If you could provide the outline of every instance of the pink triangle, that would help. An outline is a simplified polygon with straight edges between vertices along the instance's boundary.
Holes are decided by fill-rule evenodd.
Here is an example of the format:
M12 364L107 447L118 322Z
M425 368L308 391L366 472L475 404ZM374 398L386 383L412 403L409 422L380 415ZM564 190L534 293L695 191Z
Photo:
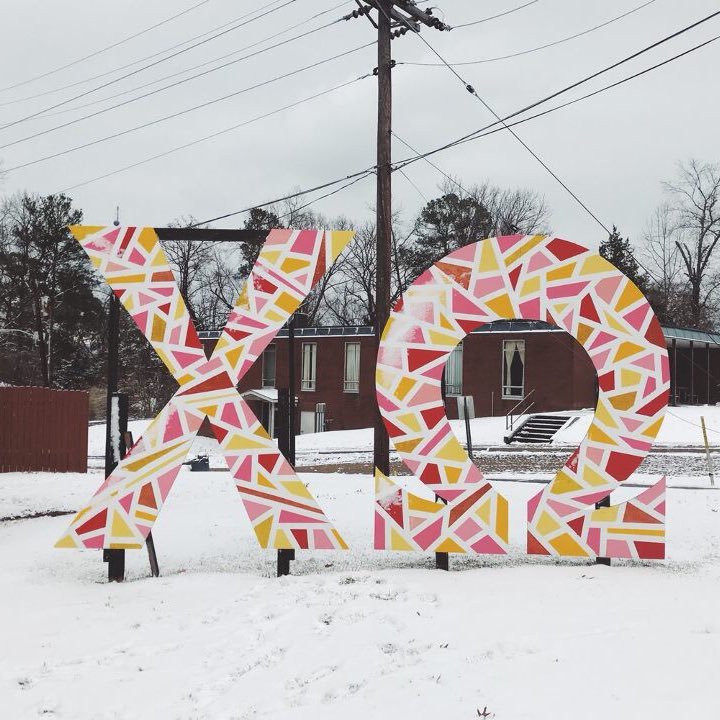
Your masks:
M479 307L465 296L456 290L453 290L452 297L452 309L454 314L460 314L469 315L475 317L485 317L486 313Z
M413 538L421 548L426 549L439 538L442 528L443 518L441 517L432 523L424 530L420 532Z
M541 307L540 298L537 298L524 302L519 305L520 314L523 319L541 319Z
M330 550L335 549L330 539L325 531L317 529L319 530L313 530L313 541L315 549L325 549Z
M145 256L136 248L133 248L132 251L127 259L132 263L136 265L143 266L146 260Z
M129 516L133 497L133 493L131 493L119 500L119 504L123 507Z
M528 273L532 273L545 268L553 264L553 261L542 252L536 252L530 259L528 266Z
M548 499L547 504L554 510L558 516L563 517L577 513L578 511L577 507L574 507L570 505L556 501L557 500Z
M616 336L604 331L600 331L588 350L592 350L603 345L613 341L618 340Z
M304 515L286 510L281 510L278 522L282 525L317 523L323 523L326 521L321 517L313 517L306 515Z
M446 261L450 258L463 261L473 261L477 252L480 243L472 243L462 247L452 252L446 259Z
M174 482L180 467L176 467L157 477L157 481L162 501L164 502Z
M631 364L638 367L652 371L655 371L655 355L651 353L640 358L632 361Z
M608 358L611 352L612 348L609 348L599 353L595 354L591 357L594 367L598 370L604 369Z
M271 506L244 499L243 497L243 503L250 520L252 522L258 517L267 511L271 509Z
M647 303L643 303L640 307L624 315L624 318L635 330L640 331L650 308L650 307Z
M643 424L643 421L631 418L622 417L622 422L630 432L634 432L639 427Z
M602 280L595 285L595 293L607 304L612 306L612 300L619 285L625 278L621 276L614 276Z
M471 546L474 551L479 554L506 554L506 551L494 541L491 537L486 535Z
M526 236L519 234L515 234L517 235L500 236L495 239L500 250L503 254L522 240Z

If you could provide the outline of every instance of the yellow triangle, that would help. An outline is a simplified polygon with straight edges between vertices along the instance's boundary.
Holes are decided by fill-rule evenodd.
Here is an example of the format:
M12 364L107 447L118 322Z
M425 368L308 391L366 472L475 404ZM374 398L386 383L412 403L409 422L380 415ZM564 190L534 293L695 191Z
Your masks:
M267 446L267 443L253 440L238 433L233 433L233 434L228 442L227 440L224 446L226 450L243 450L257 448L262 448Z
M273 520L272 515L261 522L254 526L254 530L259 543L262 548L268 548L269 538Z
M656 437L662 425L664 417L660 417L647 428L642 434L648 437L652 438Z
M617 362L625 358L636 354L645 350L645 348L634 343L625 341L621 343L614 357L614 362Z
M613 312L603 311L604 316L607 324L610 328L621 334L628 335L628 328L623 324L619 320L614 314Z
M446 507L444 504L435 502L421 497L411 493L408 493L408 507L409 511L414 511L428 513L435 513Z
M332 533L341 549L346 550L348 549L348 545L347 545L342 537L336 529L332 528Z
M509 514L509 507L507 499L504 496L497 494L496 521L496 526L495 530L498 536L506 543L508 542L509 524L508 526Z
M460 462L464 462L467 457L466 453L456 438L451 437L443 447L439 451L435 452L435 457L439 459Z
M264 487L272 488L273 489L277 489L275 485L262 473L258 471L258 484Z
M618 519L619 511L624 506L620 505L603 507L593 510L591 514L592 523L601 522L605 523L610 522L616 522Z
M153 227L143 227L138 236L138 242L148 253L152 248L158 244L158 237Z
M592 441L610 445L617 445L616 441L602 430L594 423L592 423L588 432L587 438Z
M453 466L444 466L447 481L449 484L453 484L457 483L462 473L462 468Z
M486 527L490 525L491 505L491 499L489 498L474 512L483 522Z
M541 535L546 536L560 528L559 524L547 511L543 511L537 524L537 528Z
M105 226L77 225L70 225L69 229L71 233L77 241L81 242L87 237L95 234L105 229Z
M153 267L164 267L168 265L167 260L159 245L156 246L156 250L151 257L150 265Z
M439 318L440 326L451 331L455 331L456 329L443 313L440 313Z
M275 536L274 549L291 549L295 547L286 534L282 529L278 529Z
M553 546L560 556L580 556L587 557L588 553L567 533L563 534L550 540L549 543Z
M402 536L395 528L391 527L390 530L390 541L391 549L394 550L404 551L405 550L410 551L414 550L413 546L406 541Z
M203 412L207 415L214 417L216 413L218 408L217 404L211 405L203 406L199 407L198 409Z
M296 497L301 497L305 499L315 500L303 482L299 480L292 480L290 481L283 481L282 484L290 493Z
M551 485L551 493L558 495L568 493L582 489L582 486L578 483L564 471L560 471Z
M244 345L241 345L225 352L225 356L232 367L236 367L238 364L240 356L244 350Z
M499 266L495 255L492 243L489 239L482 242L480 259L478 268L480 272L488 272L498 270Z
M512 251L509 255L505 257L505 264L508 268L518 259L529 252L533 248L543 241L544 241L546 236L542 235L533 236L518 248Z
M79 548L80 546L72 537L71 535L66 535L56 542L54 547L59 548Z
M291 257L285 259L281 265L281 270L286 273L292 273L304 268L306 268L310 264L309 260Z
M111 535L114 537L133 537L136 535L117 511L113 511L113 517L111 531Z
M435 552L447 552L464 553L465 549L460 546L457 542L450 538L445 538L442 543L435 548Z
M580 270L580 275L592 275L615 270L614 266L601 256L597 254L588 257L584 262Z
M569 278L573 273L576 267L576 262L571 262L549 271L546 276L548 281L563 279Z
M640 291L632 282L628 280L619 298L615 310L620 311L631 305L644 296Z
M423 438L415 438L415 439L404 441L394 443L394 446L398 453L407 454L412 453L413 450L421 443Z
M354 237L354 231L342 231L332 230L334 231L329 231L331 236L330 249L331 247L331 257L327 259L327 266L336 259Z
M583 480L593 487L600 487L608 484L608 480L594 469L587 465L583 469Z
M458 344L458 340L456 337L443 333L432 330L429 331L429 344L445 346L454 347Z
M590 326L583 323L578 323L578 326L576 334L576 339L581 345L585 345L585 344L588 339L592 334L594 329Z
M498 297L489 300L485 303L488 308L495 313L498 317L511 319L517 317L511 301L507 294L503 294Z

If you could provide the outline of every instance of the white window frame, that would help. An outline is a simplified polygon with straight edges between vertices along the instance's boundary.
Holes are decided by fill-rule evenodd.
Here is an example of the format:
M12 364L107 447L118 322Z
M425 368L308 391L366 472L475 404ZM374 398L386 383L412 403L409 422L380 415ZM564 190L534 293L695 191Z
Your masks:
M302 345L302 352L301 356L302 360L301 369L301 390L305 392L313 392L316 390L317 368L317 343L305 342Z
M357 342L345 342L344 367L344 378L343 389L344 393L359 393L360 371L361 347L361 343ZM356 368L356 378L349 378L348 373L348 350L350 347L357 348Z
M262 373L261 384L262 388L276 388L277 364L277 347L274 343L267 346L262 355ZM271 379L266 374L266 352L271 351L274 356L274 372Z
M525 390L524 386L525 380L526 348L524 339L519 340L503 340L501 365L502 399L513 400L518 400L525 397ZM511 380L510 374L511 372L510 364L516 350L520 352L523 369L522 384L519 386L510 384Z
M453 349L448 357L445 368L445 395L452 397L462 395L463 385L463 343L461 342ZM453 378L450 371L451 363L458 363L459 367L454 368L459 374L459 378ZM456 381L451 383L450 380Z

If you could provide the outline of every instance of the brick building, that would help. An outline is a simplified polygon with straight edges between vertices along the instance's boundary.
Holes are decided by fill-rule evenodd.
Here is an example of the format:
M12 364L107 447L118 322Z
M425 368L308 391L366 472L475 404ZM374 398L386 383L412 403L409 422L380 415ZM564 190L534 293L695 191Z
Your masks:
M486 324L470 333L449 357L445 375L446 410L449 418L458 418L457 396L472 396L476 416L505 416L521 400L531 394L532 412L550 412L594 407L596 399L596 374L587 353L565 332L544 322L512 320ZM295 365L298 433L363 428L373 425L376 409L373 369L376 344L372 326L299 328L295 330ZM715 403L720 397L720 336L693 330L664 327L670 358L672 403ZM270 431L274 431L278 388L288 387L288 331L284 328L240 383L239 388L257 416ZM202 331L201 336L209 351L214 346L218 333Z

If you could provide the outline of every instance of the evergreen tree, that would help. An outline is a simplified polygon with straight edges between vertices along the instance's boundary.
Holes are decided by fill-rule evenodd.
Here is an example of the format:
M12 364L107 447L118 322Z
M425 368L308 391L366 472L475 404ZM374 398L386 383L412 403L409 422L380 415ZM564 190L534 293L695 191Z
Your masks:
M644 293L648 292L649 284L649 278L642 270L634 255L633 250L628 238L623 238L614 224L612 230L607 240L601 243L599 249L600 255L611 263L625 275Z
M0 327L15 339L14 345L4 345L0 358L0 370L9 382L42 384L48 387L86 387L98 373L101 338L98 331L102 324L102 305L96 291L100 282L79 243L69 234L68 225L81 223L83 212L72 207L72 200L63 194L42 196L24 193L3 203L1 219L3 240L0 246L0 269L2 302L0 306ZM18 355L33 362L17 365ZM17 347L22 338L22 351Z

